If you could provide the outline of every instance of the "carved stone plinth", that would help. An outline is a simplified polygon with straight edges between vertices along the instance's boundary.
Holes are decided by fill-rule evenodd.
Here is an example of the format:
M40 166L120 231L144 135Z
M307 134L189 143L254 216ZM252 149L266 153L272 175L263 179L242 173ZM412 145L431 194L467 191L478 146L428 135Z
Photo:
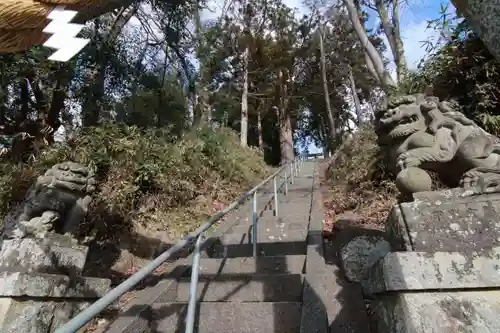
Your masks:
M71 237L51 233L42 238L28 238L8 240L4 241L0 250L0 332L33 333L50 333L73 317L84 308L102 296L109 290L110 280L106 279L85 277L81 276L87 253L89 248L77 244Z
M375 296L376 301L373 308L376 312L380 332L408 333L451 332L500 332L500 239L500 194L465 196L466 192L460 188L437 192L423 192L414 194L414 202L401 204L394 208L387 222L387 233L393 251L375 264L362 282L365 292Z
M391 243L395 246L410 251L437 252L460 252L469 255L475 255L486 253L495 247L500 245L500 193L487 194L471 196L467 195L468 191L458 188L441 191L414 193L414 202L401 204L394 208L387 222L386 227Z
M43 238L28 238L4 240L3 245L0 250L0 271L49 273L73 275L80 275L85 264L88 250L87 246L78 245L76 241L70 237L65 236L53 233L49 233Z

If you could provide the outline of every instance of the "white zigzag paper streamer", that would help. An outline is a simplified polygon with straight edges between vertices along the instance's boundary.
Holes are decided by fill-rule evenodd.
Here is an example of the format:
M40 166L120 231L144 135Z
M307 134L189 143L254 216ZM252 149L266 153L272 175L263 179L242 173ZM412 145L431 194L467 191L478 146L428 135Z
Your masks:
M90 41L90 39L77 38L76 36L85 25L70 23L71 20L76 16L77 12L64 9L64 6L58 6L49 13L48 17L51 21L43 30L43 31L52 35L43 45L57 50L47 59L55 61L65 62L69 60L83 49Z

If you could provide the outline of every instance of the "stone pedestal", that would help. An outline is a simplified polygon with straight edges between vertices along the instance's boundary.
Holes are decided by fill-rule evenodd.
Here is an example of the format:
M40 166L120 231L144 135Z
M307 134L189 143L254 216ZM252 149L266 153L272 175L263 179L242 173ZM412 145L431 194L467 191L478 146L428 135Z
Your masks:
M422 192L414 195L415 201L411 203L403 203L394 208L387 222L387 233L393 251L376 263L362 283L366 292L375 296L375 306L380 332L409 333L454 332L500 332L500 239L500 194L494 194L474 196L464 196L464 191L459 188L437 192Z
M50 333L66 322L87 306L105 294L109 289L111 282L107 279L83 277L81 273L85 264L88 248L77 244L69 237L56 234L50 234L43 238L29 238L4 241L0 250L0 332L33 333Z

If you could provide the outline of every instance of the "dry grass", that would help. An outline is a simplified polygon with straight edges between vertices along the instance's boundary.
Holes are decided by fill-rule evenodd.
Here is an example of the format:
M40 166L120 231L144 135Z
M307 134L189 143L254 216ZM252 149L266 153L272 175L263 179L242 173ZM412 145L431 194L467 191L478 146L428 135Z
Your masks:
M371 229L383 229L384 223L392 207L396 203L397 191L389 173L383 164L381 152L376 142L376 136L370 125L362 128L346 143L341 148L324 166L323 195L325 207L325 222L324 230L326 235L331 234L337 226L336 224L345 219L359 227Z

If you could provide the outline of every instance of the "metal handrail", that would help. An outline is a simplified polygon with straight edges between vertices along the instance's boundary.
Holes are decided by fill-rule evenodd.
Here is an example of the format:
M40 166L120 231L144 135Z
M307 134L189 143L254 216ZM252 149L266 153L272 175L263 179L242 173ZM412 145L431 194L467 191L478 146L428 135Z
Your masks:
M192 276L191 280L188 313L186 317L186 332L192 333L194 326L194 315L196 303L196 288L198 279L199 271L200 250L205 240L205 232L215 224L223 217L238 206L251 195L253 195L253 204L252 221L254 229L252 233L253 251L255 257L257 254L257 238L256 234L257 226L257 191L273 179L275 210L276 219L278 217L278 208L276 178L281 172L285 171L284 182L286 195L288 191L288 179L289 177L293 185L294 179L294 174L298 174L304 158L300 157L288 162L260 183L250 190L244 193L232 203L221 211L215 214L205 223L138 271L62 326L56 329L53 333L74 333L85 325L124 294L131 289L165 262L174 254L196 239L195 247L193 257ZM289 167L290 177L286 175Z
M288 163L258 185L248 192L244 194L245 198L253 194L252 223L252 235L253 255L255 259L257 256L257 245L258 241L257 236L258 232L257 231L257 197L258 189L273 179L273 192L275 216L278 220L278 190L276 178L281 171L285 171L284 183L287 192L288 179L286 176L286 172L289 164L290 168L290 178L292 185L294 181L294 175L299 173L301 161L303 160L300 158L295 161ZM191 272L190 289L189 293L188 310L186 316L186 322L185 333L193 333L194 329L196 303L199 272L199 265L201 254L201 247L205 240L204 232L198 235L198 236L193 254L193 262Z

